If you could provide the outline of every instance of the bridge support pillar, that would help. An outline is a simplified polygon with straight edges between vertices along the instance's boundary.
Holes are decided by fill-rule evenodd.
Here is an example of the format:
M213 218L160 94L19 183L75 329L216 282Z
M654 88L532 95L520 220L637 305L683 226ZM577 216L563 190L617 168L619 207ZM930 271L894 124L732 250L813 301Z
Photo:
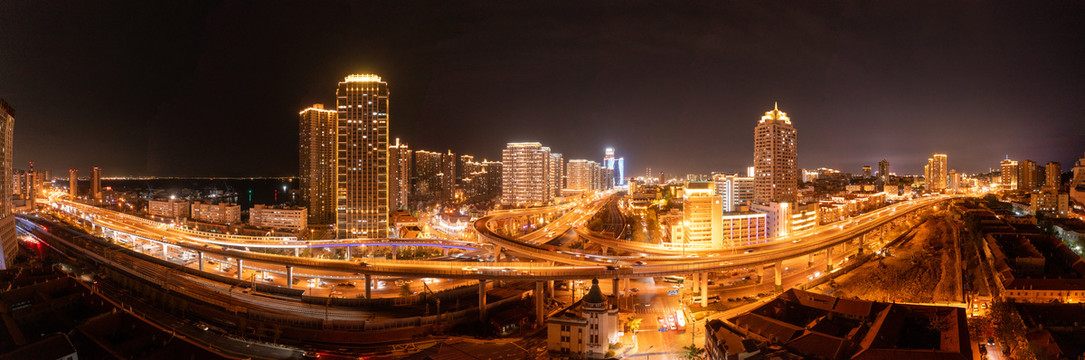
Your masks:
M294 248L294 255L295 257L299 257L300 255L300 248Z
M543 293L544 283L541 281L536 281L535 288L535 300L536 322L536 328L540 328L546 324L544 324L545 318L545 311L544 300L545 296Z
M832 247L830 247L825 250L826 256L826 271L827 273L832 271L833 269Z
M444 248L443 251L443 256L448 256L450 253L450 249L448 248Z
M393 245L391 248L392 255L392 259L395 260L397 260L397 256L398 250L397 246Z
M345 246L345 260L350 261L351 259L351 246Z
M162 254L163 260L169 261L168 260L168 245L164 244L166 243L161 243L162 249Z
M616 297L620 296L619 287L619 280L618 278L614 278L613 280L612 278L612 295Z
M485 322L487 318L486 307L486 279L479 279L479 318L480 322Z
M547 280L545 283L545 289L544 289L546 297L551 298L555 297L554 286L555 284L553 280Z
M494 246L494 250L493 251L494 255L493 256L494 262L498 262L502 252L502 248L499 246Z
M814 253L809 253L808 256L808 267L812 266L814 263Z
M241 258L237 258L239 259L236 259L237 275L237 279L242 281L243 277L243 261Z
M700 273L693 273L691 279L692 277L691 288L691 292L698 292L701 284L700 281Z
M763 284L764 282L764 266L762 263L761 265L757 265L756 269L757 283L759 284Z
M284 268L286 268L286 285L287 289L292 288L294 275L293 277L293 267L289 265L288 265Z
M623 293L627 295L629 295L630 284L631 280L630 278L627 278L623 279Z
M601 246L601 255L606 256L608 252L609 248L606 246Z
M774 292L781 292L782 290L783 268L783 264L782 260L778 260L774 265Z
M203 272L204 263L203 252L201 251L197 251L197 255L198 269Z
M864 254L865 246L864 246L866 235L864 234L863 236L858 239L858 243L857 254L858 255L860 256Z
M370 274L366 274L365 276L364 274L365 280L365 295L366 299L372 299L372 295L371 293L373 286L372 282L372 278Z
M709 273L705 272L700 275L701 282L700 286L700 304L703 308L708 306L708 289L707 285Z

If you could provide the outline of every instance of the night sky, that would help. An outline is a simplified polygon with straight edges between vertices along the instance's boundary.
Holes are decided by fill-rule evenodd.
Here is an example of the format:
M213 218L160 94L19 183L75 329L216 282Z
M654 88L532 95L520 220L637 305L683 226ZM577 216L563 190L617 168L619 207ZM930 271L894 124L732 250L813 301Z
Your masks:
M799 130L799 165L803 168L830 167L853 173L886 157L896 173L918 174L931 152L949 153L949 167L967 173L988 171L1007 155L1016 160L1059 161L1067 171L1085 149L1085 1L926 3L906 2L754 2L690 4L623 2L556 3L440 1L421 6L416 2L171 2L1 1L0 6L0 93L16 110L15 167L24 169L30 160L62 177L66 168L104 167L106 175L214 176L293 175L297 172L297 113L317 101L333 107L336 83L349 73L377 73L390 84L391 132L415 149L446 150L497 159L506 141L539 141L570 158L602 159L604 147L613 146L626 158L627 175L643 175L645 166L675 174L741 171L752 162L752 133L759 117L777 101Z

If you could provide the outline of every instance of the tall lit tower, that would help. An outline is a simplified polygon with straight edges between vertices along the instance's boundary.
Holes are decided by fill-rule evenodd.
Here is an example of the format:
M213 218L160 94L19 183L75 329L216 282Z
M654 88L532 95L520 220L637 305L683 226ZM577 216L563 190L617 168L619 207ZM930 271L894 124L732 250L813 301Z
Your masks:
M948 164L948 158L946 154L941 154L935 153L928 160L929 164L929 174L930 178L925 179L929 185L928 188L933 191L939 191L947 188Z
M78 197L78 175L77 177L78 170L73 168L69 170L69 192L70 196L74 199L74 198Z
M16 236L15 218L12 214L12 204L13 170L12 172L14 110L7 102L0 98L0 270L8 269L10 263L18 253L18 244Z
M1000 163L1001 173L1001 182L1003 190L1018 190L1018 162L1007 158Z
M388 169L389 99L388 84L377 75L365 74L348 76L338 84L336 93L337 99L338 146L336 199L337 203L336 222L339 235L347 237L382 238L388 235L389 198L388 193L389 173Z
M101 179L101 168L96 166L92 168L91 190L91 194L94 199L98 200L102 200Z
M1061 188L1061 164L1058 162L1052 162L1047 163L1045 167L1045 178L1044 187L1057 190Z
M299 183L301 194L301 204L307 208L307 223L313 225L330 225L335 223L336 205L336 178L337 156L336 146L337 142L337 112L333 110L325 110L323 104L315 104L299 112Z
M797 189L797 133L786 113L778 110L778 105L772 110L764 114L755 128L754 152L755 182L755 202L759 203L778 202L791 202L795 200Z
M612 170L613 176L613 181L607 186L609 187L625 185L624 168L624 158L616 158L614 148L606 148L603 163L603 168Z
M550 172L553 158L548 147L542 147L540 143L509 143L502 153L501 203L518 206L548 203L552 197L552 192L550 186L552 179Z
M389 146L389 164L390 180L389 184L390 204L391 208L396 209L402 209L407 208L410 189L411 167L412 152L406 143L401 143L399 138L396 137L395 144Z

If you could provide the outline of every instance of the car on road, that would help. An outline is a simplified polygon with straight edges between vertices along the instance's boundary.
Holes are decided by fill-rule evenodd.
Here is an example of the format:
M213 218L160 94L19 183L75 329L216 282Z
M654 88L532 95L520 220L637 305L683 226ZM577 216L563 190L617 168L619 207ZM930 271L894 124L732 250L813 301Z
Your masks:
M628 291L631 293L639 293L639 288L632 288Z
M752 249L748 249L744 252L747 254L753 253L756 250Z
M657 320L659 328L659 331L665 331L669 330L669 326L667 324L665 320L662 316L657 316Z
M666 319L670 330L677 330L677 326L674 315L667 315Z
M608 270L617 270L621 267L614 265L607 265L606 268Z
M632 264L635 266L642 266L647 265L647 263L643 261L637 261Z

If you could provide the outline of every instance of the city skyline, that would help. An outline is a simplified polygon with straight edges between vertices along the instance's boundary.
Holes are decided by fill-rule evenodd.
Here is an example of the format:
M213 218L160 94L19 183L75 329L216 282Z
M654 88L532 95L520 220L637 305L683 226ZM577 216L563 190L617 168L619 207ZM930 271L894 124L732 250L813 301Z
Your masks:
M144 13L135 19L108 7L44 12L35 4L14 4L1 16L6 24L0 46L7 50L0 66L20 71L5 73L0 92L20 109L13 166L21 169L30 160L53 172L99 166L111 175L212 176L297 176L297 110L314 103L334 104L329 84L351 73L376 73L389 82L397 100L390 103L395 123L388 134L418 148L496 159L507 142L539 141L573 159L594 159L607 147L617 148L627 160L626 177L641 175L646 167L678 177L687 173L738 172L749 166L752 122L774 101L795 118L804 135L799 168L828 167L851 173L886 158L897 174L921 174L925 155L949 153L959 173L987 172L1003 158L1072 164L1085 131L1078 123L1083 111L1073 95L1085 90L1080 31L1081 21L1067 5L985 7L965 4L939 4L947 15L930 15L935 20L965 11L976 16L927 29L910 23L927 19L928 13L893 4L875 4L859 13L834 5L767 6L723 5L699 13L678 8L689 20L672 28L668 17L652 18L658 9L641 7L617 16L591 5L568 6L432 8L418 14L428 25L409 33L390 16L370 24L359 20L368 7L331 2L305 9L315 14L341 13L342 25L292 21L267 39L254 39L246 29L264 29L266 19L287 19L298 9L271 5L258 16L237 4L191 8L159 4L127 9ZM62 80L83 95L63 107L51 106L56 96L41 85ZM369 39L346 47L373 27L399 37ZM742 42L728 20L738 21L757 35ZM684 136L656 136L655 127L687 128ZM646 38L635 22L669 30ZM265 51L292 46L305 50L289 54ZM373 6L378 10L403 15L404 8ZM101 23L85 24L80 19L101 14ZM773 29L750 24L772 17ZM1006 22L1032 30L1023 36ZM316 34L336 34L311 43ZM456 20L467 11L474 21Z

